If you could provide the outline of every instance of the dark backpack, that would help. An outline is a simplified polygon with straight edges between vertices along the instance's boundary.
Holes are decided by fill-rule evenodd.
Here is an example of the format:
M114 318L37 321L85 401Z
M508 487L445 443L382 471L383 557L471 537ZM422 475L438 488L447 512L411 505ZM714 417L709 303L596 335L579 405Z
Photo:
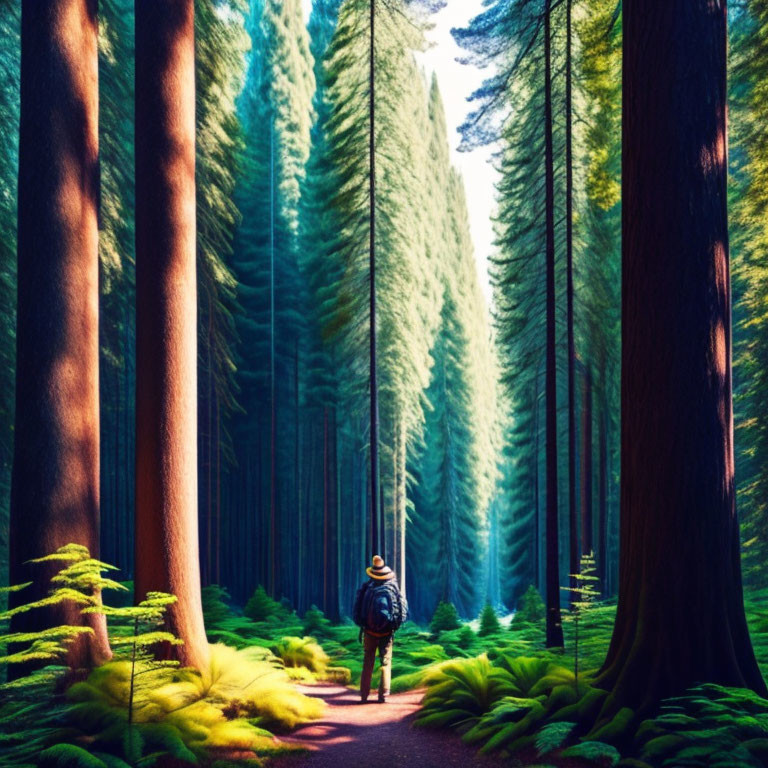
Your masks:
M380 583L366 583L362 588L355 606L355 622L364 629L379 634L384 634L396 631L403 622L404 618L399 591L395 585L388 581Z

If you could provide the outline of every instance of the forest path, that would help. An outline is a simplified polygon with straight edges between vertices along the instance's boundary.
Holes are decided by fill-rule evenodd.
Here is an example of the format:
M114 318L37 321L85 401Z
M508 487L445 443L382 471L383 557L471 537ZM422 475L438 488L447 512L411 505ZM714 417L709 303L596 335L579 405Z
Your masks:
M453 734L413 727L413 721L423 696L423 691L415 691L389 696L386 704L377 704L375 690L367 705L360 705L358 692L338 685L316 685L312 686L298 686L303 694L323 699L328 704L324 717L297 730L281 740L307 748L310 753L278 759L277 764L299 768L362 768L375 766L397 768L468 768L472 766L495 768L502 765L501 761L480 756Z

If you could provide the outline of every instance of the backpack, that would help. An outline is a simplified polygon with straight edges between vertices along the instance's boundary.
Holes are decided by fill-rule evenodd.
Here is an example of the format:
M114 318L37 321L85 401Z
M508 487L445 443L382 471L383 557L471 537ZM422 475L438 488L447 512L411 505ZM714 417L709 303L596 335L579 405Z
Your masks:
M397 631L403 622L404 618L399 591L391 582L375 583L368 582L363 586L356 602L354 620L362 628L378 634L385 634Z

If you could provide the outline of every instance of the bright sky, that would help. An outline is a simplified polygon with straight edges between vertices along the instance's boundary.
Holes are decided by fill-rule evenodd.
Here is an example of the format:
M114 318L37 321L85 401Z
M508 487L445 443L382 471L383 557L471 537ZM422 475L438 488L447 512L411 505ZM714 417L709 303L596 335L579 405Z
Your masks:
M432 47L421 57L428 73L436 72L444 101L453 162L463 175L467 196L471 231L480 280L489 306L491 302L491 289L488 274L488 260L493 248L493 230L491 217L495 209L495 185L498 174L490 162L492 147L466 152L458 152L460 137L457 131L471 107L467 102L468 96L478 88L488 73L456 61L463 52L455 43L450 33L452 28L464 26L483 9L483 0L448 0L446 7L433 17L434 29L427 34Z
M450 32L452 28L463 26L483 9L483 0L448 0L446 7L433 17L434 28L427 35L432 47L420 57L428 76L436 72L444 100L453 163L462 173L466 187L471 231L474 244L480 282L490 307L491 291L488 275L488 258L492 252L493 234L491 216L495 209L494 194L497 173L489 161L493 149L487 148L467 153L458 151L460 140L457 130L464 120L470 108L465 99L480 85L486 74L476 68L458 63L455 59L463 53L454 42ZM311 9L312 0L303 0L306 16Z

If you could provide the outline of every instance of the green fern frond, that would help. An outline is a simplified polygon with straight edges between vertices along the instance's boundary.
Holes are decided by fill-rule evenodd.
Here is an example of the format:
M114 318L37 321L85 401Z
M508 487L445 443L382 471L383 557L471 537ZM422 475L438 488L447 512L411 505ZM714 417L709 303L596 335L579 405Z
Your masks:
M72 744L61 743L48 748L41 753L37 764L38 768L109 768L100 758L77 746Z

